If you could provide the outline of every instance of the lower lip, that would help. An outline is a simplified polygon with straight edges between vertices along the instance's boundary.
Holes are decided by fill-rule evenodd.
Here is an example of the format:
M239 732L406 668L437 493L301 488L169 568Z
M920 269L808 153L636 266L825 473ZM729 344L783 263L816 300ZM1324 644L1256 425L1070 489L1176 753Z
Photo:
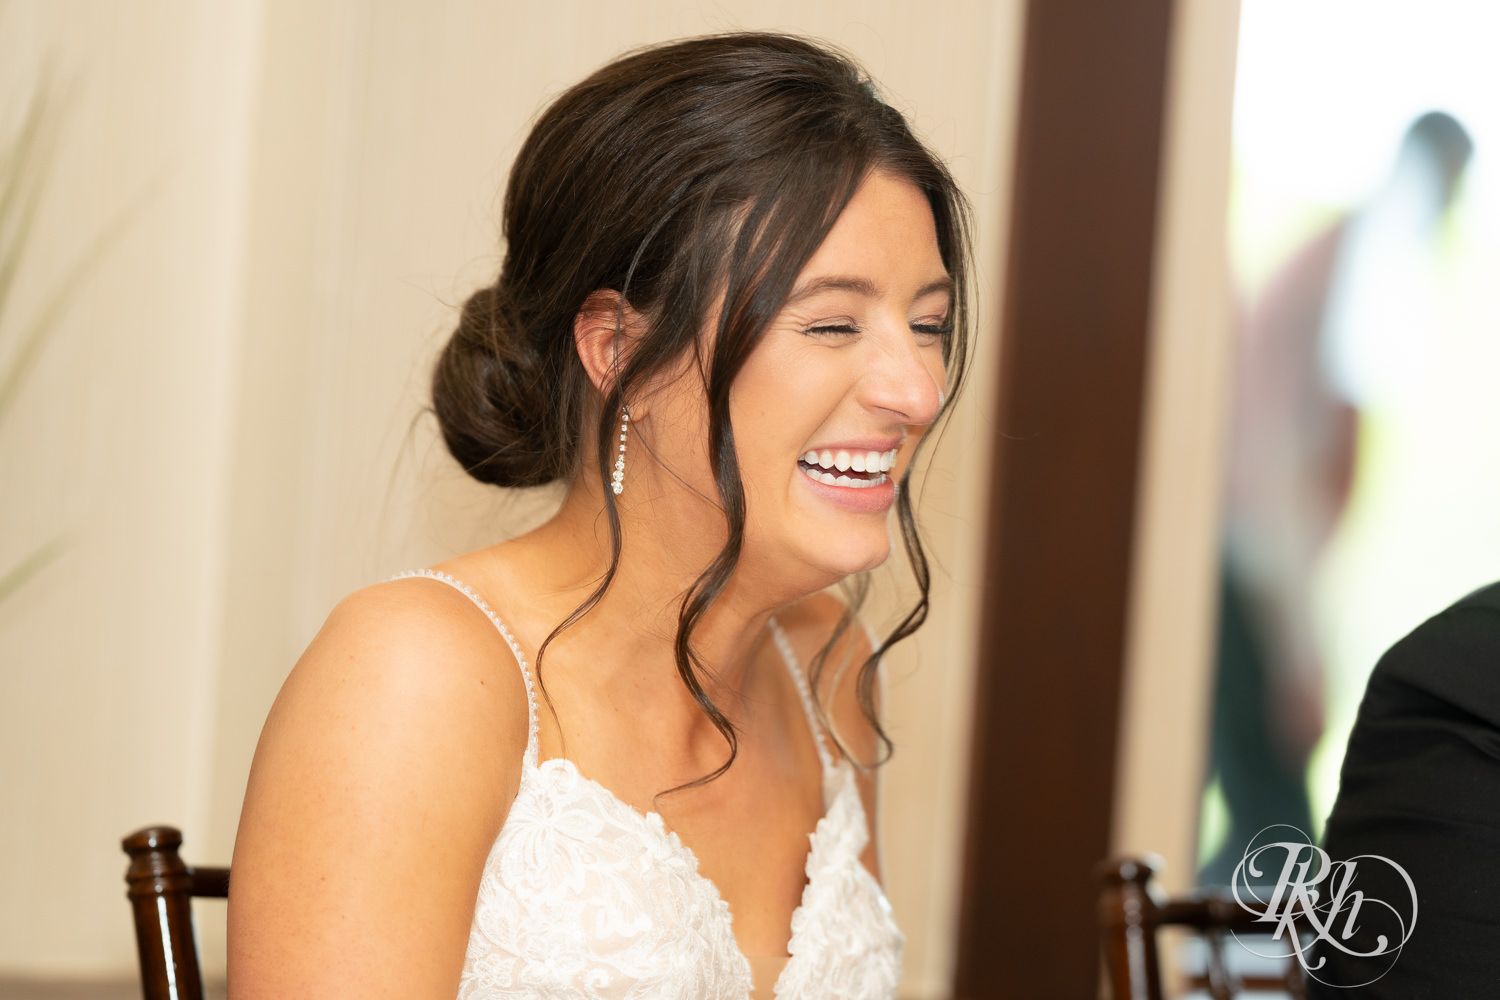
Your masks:
M892 505L895 498L895 485L888 473L885 481L879 485L866 487L843 487L830 485L811 479L799 466L797 477L821 499L849 511L859 513L885 513Z

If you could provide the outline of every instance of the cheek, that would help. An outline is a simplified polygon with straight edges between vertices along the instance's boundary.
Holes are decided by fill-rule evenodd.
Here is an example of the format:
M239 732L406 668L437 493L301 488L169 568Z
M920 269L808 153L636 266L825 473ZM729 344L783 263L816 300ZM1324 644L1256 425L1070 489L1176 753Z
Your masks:
M796 466L799 449L815 433L818 422L813 416L815 408L805 394L778 380L766 380L747 385L732 397L731 410L740 478L745 491L748 515L758 534L785 520L795 475L801 475Z
M946 367L942 344L937 344L927 349L924 353L924 360L928 371L939 388L946 394Z
M732 389L730 409L738 451L747 461L742 473L747 476L762 470L749 464L750 457L769 458L777 467L786 465L783 453L795 451L822 419L820 411L826 392L822 383L827 379L822 369L802 352L791 349L769 337L746 363Z

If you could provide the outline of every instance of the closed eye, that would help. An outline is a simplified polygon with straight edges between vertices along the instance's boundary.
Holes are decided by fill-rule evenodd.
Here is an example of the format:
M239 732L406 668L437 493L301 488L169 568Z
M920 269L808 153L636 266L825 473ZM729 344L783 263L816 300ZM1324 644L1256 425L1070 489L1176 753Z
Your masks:
M855 335L861 332L859 328L851 324L839 323L817 325L804 330L807 335L836 337ZM917 335L932 337L942 337L950 335L955 331L952 323L936 324L913 323L909 328Z
M827 324L810 327L805 332L809 335L819 335L842 336L853 335L860 332L858 328L850 324Z

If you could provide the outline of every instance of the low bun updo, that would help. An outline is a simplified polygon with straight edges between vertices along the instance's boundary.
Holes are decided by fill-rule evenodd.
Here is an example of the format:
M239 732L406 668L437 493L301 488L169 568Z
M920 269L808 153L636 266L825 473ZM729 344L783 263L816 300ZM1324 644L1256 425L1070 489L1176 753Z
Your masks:
M571 347L571 338L539 339L517 316L501 283L475 292L464 304L457 327L437 362L433 378L433 404L448 450L470 475L481 482L503 487L536 487L568 477L576 468L579 438L584 421L584 406L575 382L582 369L575 353L556 349L561 346Z
M640 49L610 63L559 96L537 119L509 174L501 213L505 251L498 280L470 297L433 373L433 404L448 450L475 479L506 488L577 480L591 452L612 539L613 560L593 595L543 642L537 663L550 640L593 607L611 584L622 548L619 512L609 483L612 431L623 402L696 350L707 404L709 458L729 539L682 599L675 653L683 682L735 751L734 729L704 693L690 639L696 623L727 585L740 559L746 508L729 415L730 385L863 179L876 169L908 181L924 194L932 211L939 251L954 285L951 318L955 333L943 341L949 405L964 377L969 331L970 238L967 203L945 167L913 134L903 116L881 100L872 82L850 58L803 38L769 33L728 33ZM603 291L644 319L644 328L598 390L576 354L573 322L593 294ZM858 697L882 741L886 739L873 712L875 662L886 647L915 631L927 614L928 571L904 482L894 507L921 599L858 673ZM857 598L827 648L851 623ZM815 683L828 648L810 666Z

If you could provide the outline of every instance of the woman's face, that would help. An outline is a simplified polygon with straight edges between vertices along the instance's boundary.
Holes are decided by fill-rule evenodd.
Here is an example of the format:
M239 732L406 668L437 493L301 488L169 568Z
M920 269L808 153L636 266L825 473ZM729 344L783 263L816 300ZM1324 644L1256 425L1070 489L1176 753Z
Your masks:
M932 213L924 195L909 181L877 171L864 182L799 276L790 297L743 366L732 386L730 408L740 470L748 502L743 566L779 571L812 570L812 578L837 578L881 564L890 552L887 512L895 500L895 486L919 438L940 410L944 380L942 345L951 321L951 281L940 256Z

